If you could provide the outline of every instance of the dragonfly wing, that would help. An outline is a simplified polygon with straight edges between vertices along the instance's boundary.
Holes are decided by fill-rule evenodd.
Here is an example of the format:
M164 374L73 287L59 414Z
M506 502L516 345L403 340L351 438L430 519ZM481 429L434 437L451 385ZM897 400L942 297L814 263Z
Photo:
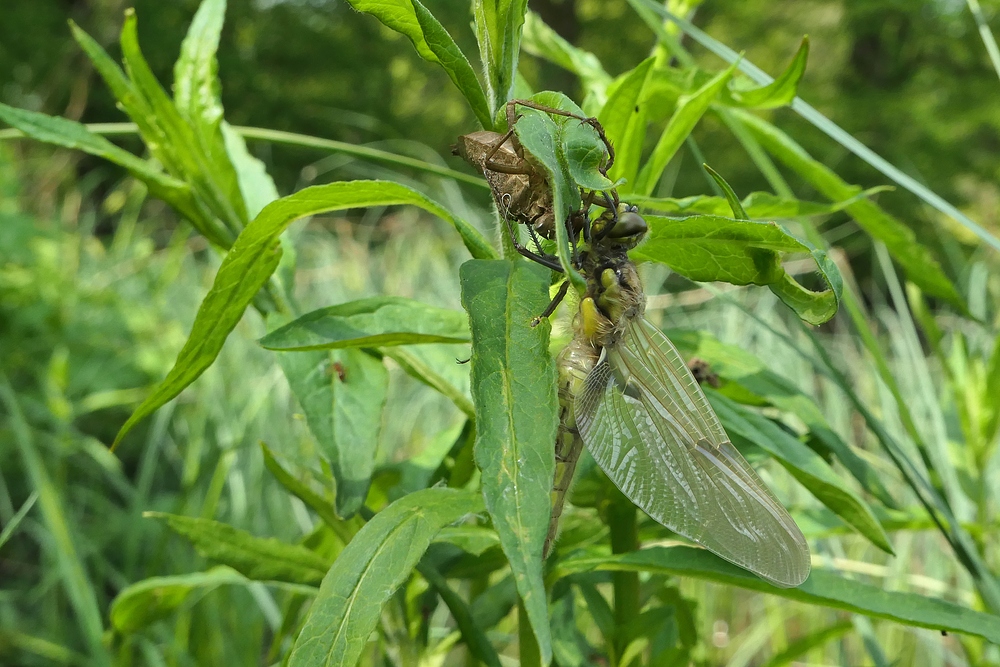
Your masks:
M622 492L656 521L779 587L799 586L809 574L810 562L808 547L797 525L730 441L713 409L672 343L660 331L640 317L632 320L620 342L609 348L587 378L584 390L575 399L575 413L580 434L596 461Z

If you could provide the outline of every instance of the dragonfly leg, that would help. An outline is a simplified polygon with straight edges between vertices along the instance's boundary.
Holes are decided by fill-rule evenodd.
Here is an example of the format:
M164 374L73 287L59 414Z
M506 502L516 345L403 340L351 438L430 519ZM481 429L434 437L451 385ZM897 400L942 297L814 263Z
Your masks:
M521 159L521 164L514 166L497 162L492 159L499 150L506 142L514 137L514 131L512 127L508 132L503 135L496 141L483 159L483 166L495 172L507 174L520 175L530 175L535 170L519 155ZM515 153L517 153L519 146L515 146Z
M543 319L545 319L552 315L567 293L569 285L569 280L563 282L558 291L541 315L533 319L530 326L533 328L539 325ZM559 455L557 451L557 459Z
M507 115L509 127L513 127L512 118L516 121L514 109L516 105L534 109L545 113L578 119L582 123L590 125L596 132L608 151L608 163L598 170L606 177L608 171L613 166L615 158L614 148L608 139L600 122L595 117L589 117L522 99L516 99L507 102Z
M512 244L517 252L523 256L544 266L554 271L562 273L563 269L557 258L554 256L535 253L523 246L518 240L511 221L507 218L506 223Z

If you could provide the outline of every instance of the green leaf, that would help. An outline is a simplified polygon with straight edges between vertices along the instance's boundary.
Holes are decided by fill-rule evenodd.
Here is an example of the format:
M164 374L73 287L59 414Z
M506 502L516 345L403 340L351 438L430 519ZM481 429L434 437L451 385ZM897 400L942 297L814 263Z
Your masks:
M616 556L578 557L561 562L555 574L559 576L592 571L634 571L690 577L736 586L802 602L894 621L907 625L962 633L982 637L994 643L1000 643L1000 617L975 611L947 601L910 593L891 592L815 567L806 581L796 588L779 589L703 549L681 546L671 547L654 547Z
M453 216L441 206L412 189L397 183L381 181L349 181L311 187L272 203L241 233L221 265L211 289L201 304L189 337L168 375L140 405L122 427L115 440L115 446L133 426L178 394L212 364L229 334L240 320L246 308L274 271L280 258L277 242L278 237L294 220L318 213L359 207L410 204L418 206L452 223L459 231L474 257L493 257L495 252L485 239L467 223Z
M512 570L545 664L550 663L552 652L542 571L542 551L551 512L550 494L555 469L554 446L558 417L555 368L548 350L549 325L545 320L534 329L529 324L549 303L549 272L524 262L496 261L469 261L461 266L462 302L469 314L473 340L472 357L472 389L476 408L477 436L474 456L482 473L481 483L487 507Z
M301 405L311 432L318 442L321 455L330 465L336 485L336 512L339 517L352 517L363 505L375 466L375 459L388 388L388 374L381 360L359 349L347 349L318 353L286 353L280 355L279 360L293 392Z
M665 168L701 118L728 83L736 69L736 63L716 76L690 96L682 96L674 113L664 130L652 154L640 171L634 186L626 190L647 196L651 195L655 189Z
M233 140L223 134L224 112L220 97L220 86L217 76L218 65L216 55L226 10L226 0L202 0L181 46L180 55L174 67L174 104L180 115L191 127L198 141L199 152L203 155L210 176L242 221L241 227L253 217L248 213L243 190L240 186L238 175L227 149L227 142Z
M137 92L146 102L147 113L153 114L147 123L160 131L153 137L143 136L149 146L151 141L163 141L159 155L168 160L165 164L172 173L190 183L201 201L234 233L238 233L247 222L246 212L232 167L229 163L220 136L215 150L224 166L212 161L200 142L199 135L189 121L182 117L177 108L153 74L141 51L138 41L137 20L133 9L128 9L121 34L121 47L126 70Z
M620 78L612 88L598 117L608 138L616 151L615 162L608 175L614 179L625 179L626 183L634 182L637 174L646 132L646 110L643 95L656 58L652 57L645 60Z
M63 118L15 108L0 103L0 120L18 129L33 139L47 143L81 151L110 161L124 168L134 177L146 184L151 194L167 202L180 214L192 222L195 227L210 240L218 244L223 242L207 224L195 201L191 188L185 183L163 172L148 161L143 160L113 144L102 136L92 133L82 124Z
M477 41L488 84L491 115L495 115L509 98L515 97L514 92L517 83L519 54L526 13L527 0L476 0L473 4ZM487 130L492 126L483 125Z
M205 572L149 578L128 586L117 595L110 607L110 622L119 633L128 634L136 632L157 620L167 617L196 594L201 597L222 585L250 585L251 581L233 569L225 566L218 566ZM273 582L280 587L299 594L316 595L314 587Z
M252 155L248 150L244 138L227 123L223 122L221 128L226 150L236 174L240 191L250 220L255 218L265 206L278 199L279 195L276 185L266 170L264 163Z
M524 108L515 128L518 139L525 151L530 154L545 173L553 194L553 207L556 220L567 220L573 212L580 210L582 203L579 187L571 170L564 143L564 131L569 121L575 125L579 121L529 108ZM564 272L580 293L586 291L586 283L577 270L572 266L570 245L566 225L556 224L557 253ZM559 93L542 93L531 98L537 103L581 114L582 110Z
M712 216L695 216L679 219L646 215L646 220L650 230L644 242L629 254L636 261L648 260L666 264L685 277L697 281L721 281L739 285L767 285L801 318L812 324L820 324L832 318L839 306L843 283L839 270L826 254L795 238L774 222L759 222ZM822 292L813 292L802 287L783 270L780 256L782 252L809 253L816 261L818 270L830 289Z
M157 512L145 512L142 516L163 519L173 531L189 540L200 555L228 566L252 580L273 581L318 586L332 563L315 552L302 546L288 544L273 538L260 538L229 525L212 520Z
M264 348L276 350L305 350L408 345L428 343L461 343L470 341L467 315L463 312L426 305L411 299L382 295L315 310L279 328L259 340Z
M740 202L750 219L758 220L803 217L825 215L837 212L862 199L877 193L893 189L887 186L878 186L866 190L846 200L829 204L782 197L766 192L753 192ZM678 199L629 196L629 202L647 209L668 214L704 214L727 217L732 209L724 197L699 195Z
M712 390L707 389L706 393L730 436L743 439L765 450L777 459L812 494L847 523L855 528L877 547L890 554L894 553L887 534L867 504L835 474L829 466L816 452L771 421L755 411L740 405Z
M529 11L525 17L522 47L529 54L549 61L579 76L587 95L593 94L600 105L607 97L606 92L613 79L605 70L603 66L595 55L572 45L552 29L535 13Z
M830 288L819 293L805 288L786 272L781 280L768 286L771 291L802 320L810 324L817 325L827 322L835 315L839 307L843 288L843 282L839 269L823 250L811 249L811 254Z
M967 313L967 308L962 298L928 249L918 242L912 230L868 199L862 199L847 206L846 210L871 237L884 243L892 256L904 269L908 278L927 293L942 299ZM733 111L764 148L832 201L846 200L860 194L860 187L845 182L830 169L814 159L785 133L766 121L746 112Z
M470 525L445 527L433 541L438 542L448 542L473 555L480 556L488 549L499 546L499 537L494 530L480 526Z
M768 85L747 89L729 88L722 98L721 102L745 108L762 109L772 109L789 105L795 99L799 83L805 71L809 52L809 38L805 36L794 58L784 72Z
M15 533L18 527L38 499L38 492L34 491L4 526L2 531L0 531L0 550L4 546Z
M830 450L861 484L863 488L889 507L896 507L896 503L875 470L834 432L816 403L791 382L771 371L763 360L738 347L721 343L718 339L703 331L691 331L671 330L665 332L676 345L687 353L686 357L697 357L709 363L713 372L722 379L739 385L752 394L773 406L794 415L808 426L812 434L816 437ZM727 393L724 386L720 393Z
M420 56L430 62L439 64L466 98L475 115L485 129L492 129L493 123L489 103L472 66L450 35L431 13L417 0L347 0L356 10L372 15L386 26L409 38Z
M481 499L474 493L442 488L432 488L410 494L393 503L368 522L345 548L326 575L306 621L292 649L288 664L292 667L354 667L364 648L368 637L376 627L384 604L409 576L435 535L445 526L482 509Z
M707 164L702 164L703 167L722 190L725 196L726 201L732 212L732 217L738 220L750 220L750 218L744 209L740 201L731 187L725 179Z
M777 282L785 272L781 267L779 252L808 252L808 248L775 223L744 221L714 216L696 216L680 219L646 215L649 231L645 241L629 254L636 261L656 261L667 265L677 272L694 281L721 281L739 285L753 284L765 285Z

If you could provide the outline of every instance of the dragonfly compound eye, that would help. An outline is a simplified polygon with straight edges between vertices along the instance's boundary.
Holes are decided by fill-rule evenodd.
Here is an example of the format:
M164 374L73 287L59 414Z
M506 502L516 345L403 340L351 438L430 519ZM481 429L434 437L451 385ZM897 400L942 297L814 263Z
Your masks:
M617 223L610 229L609 234L610 238L620 239L643 236L647 231L649 227L643 217L633 210L629 210L620 214Z

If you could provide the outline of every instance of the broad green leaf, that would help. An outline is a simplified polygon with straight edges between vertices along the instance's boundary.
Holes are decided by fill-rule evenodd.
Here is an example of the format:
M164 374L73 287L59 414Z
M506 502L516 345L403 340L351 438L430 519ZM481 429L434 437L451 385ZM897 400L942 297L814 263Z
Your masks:
M567 118L554 115L526 107L514 128L523 148L545 172L549 185L552 189L553 207L556 220L566 220L583 206L579 188L573 177L566 154L563 139ZM557 253L564 272L579 292L583 293L587 287L584 279L572 265L568 232L565 224L556 224ZM568 98L556 93L542 93L532 98L536 102L557 108L570 107L563 110L583 113Z
M336 514L344 518L353 516L364 503L375 467L375 459L388 389L388 374L381 360L359 349L343 349L316 353L283 353L279 359L293 393L301 405L310 429L318 444L320 453L330 465L336 487Z
M720 99L724 103L746 108L761 109L770 109L782 107L790 104L796 98L798 85L805 71L809 52L809 38L805 36L796 54L786 70L768 85L745 89L740 89L732 85Z
M696 357L709 363L713 372L721 379L738 384L763 402L794 415L808 426L812 435L819 439L840 461L861 484L863 488L889 507L895 507L896 503L873 468L833 431L820 409L812 399L801 391L791 382L771 371L765 361L738 347L724 344L706 332L671 330L665 332L672 341L690 357ZM724 387L719 392L734 398Z
M837 476L825 461L814 451L774 423L757 412L738 404L714 391L708 389L707 395L730 436L747 441L765 450L777 459L806 488L825 505L872 542L876 546L890 554L894 553L887 534L867 504Z
M912 593L891 592L814 567L809 578L797 588L779 589L705 550L683 546L670 547L653 547L621 555L585 556L569 559L559 563L555 576L594 571L634 571L690 577L736 586L802 602L894 621L907 625L979 636L995 643L1000 643L1000 617L972 610L953 603Z
M474 257L493 257L496 253L482 235L467 223L453 216L441 206L412 189L397 183L381 181L349 181L311 187L272 203L240 234L218 271L212 288L201 304L190 335L168 375L140 405L119 431L115 444L139 421L173 398L198 377L215 359L229 334L240 320L246 308L270 277L279 261L278 236L294 221L302 217L330 211L361 207L412 204L443 218L456 227Z
M837 212L858 201L871 195L892 189L886 186L878 186L864 191L849 199L834 203L827 204L782 197L766 192L753 192L740 202L750 219L758 220L805 217L825 215ZM649 210L670 214L688 215L693 213L726 217L732 209L724 197L699 195L678 199L633 196L629 196L629 202Z
M552 29L535 13L529 11L525 17L524 30L522 46L524 51L532 55L549 61L573 73L579 77L586 93L594 95L598 104L604 105L607 98L606 92L613 78L604 70L603 66L595 55L572 45Z
M476 409L477 437L474 456L482 474L481 483L487 507L512 570L545 664L551 661L551 644L542 571L542 552L551 510L550 493L555 469L554 446L558 418L555 367L548 350L549 324L545 321L532 329L531 320L544 310L549 300L549 272L521 261L469 261L461 267L462 302L469 314L472 334L472 388Z
M82 124L63 118L15 108L0 103L0 120L23 132L27 136L39 141L81 151L110 161L124 168L134 177L146 184L151 194L165 201L186 218L207 238L218 245L225 243L205 222L205 218L195 201L191 188L185 183L165 173L146 160L141 159L113 144L102 136L92 133Z
M648 58L620 78L612 88L598 118L604 128L606 135L615 149L615 162L609 174L612 179L622 178L627 183L634 181L638 172L640 158L646 133L646 114L643 94L656 58Z
M427 61L439 64L466 98L475 115L485 129L492 129L493 123L488 101L476 74L466 57L439 21L417 0L347 0L356 10L373 16L386 26L406 36L413 44L419 55Z
M469 341L468 318L463 312L426 305L411 299L389 296L368 298L320 309L307 314L271 332L259 341L263 347L275 350L306 350L363 347L380 347L426 343L460 343Z
M250 579L264 581L280 581L289 583L318 586L332 563L315 552L302 546L288 544L273 538L260 538L229 525L212 520L157 512L145 512L143 516L164 520L172 530L190 541L198 553L204 557L230 567Z
M706 215L677 219L646 215L649 231L645 241L629 254L636 261L654 261L666 264L685 277L697 281L721 281L739 285L767 285L804 320L812 324L820 324L830 319L836 313L842 289L842 278L836 266L826 255L793 237L775 222L759 222ZM780 253L810 253L816 262L818 271L831 289L823 292L812 292L801 287L782 269Z
M224 566L217 566L205 572L149 578L128 586L118 594L111 604L110 615L111 623L118 632L125 634L137 632L153 622L168 616L195 595L201 597L222 585L248 585L253 582L234 569ZM303 595L311 596L316 594L315 587L275 582L269 582L281 588Z
M701 118L728 83L736 68L736 63L720 73L690 96L685 96L681 98L674 113L664 130L651 156L639 172L636 183L631 187L626 186L623 190L647 196L651 195L655 189L665 168Z
M445 526L482 509L481 499L474 493L442 488L432 488L410 494L391 504L367 523L341 553L325 577L304 626L294 644L288 663L290 667L354 667L379 619L384 604L410 575L435 535Z
M871 237L884 243L892 256L904 269L908 278L927 293L942 299L966 312L964 301L929 250L918 242L913 231L871 201L863 199L846 206L846 210ZM733 111L765 149L832 201L847 200L859 194L860 188L845 182L830 169L814 159L790 137L773 125L749 113Z
M218 65L216 55L225 16L226 0L202 0L181 46L180 55L174 66L174 104L180 115L191 126L211 178L242 221L241 227L253 217L248 213L238 175L227 149L227 139L223 133L224 113L220 97L220 86L217 76Z
M630 253L633 260L661 262L694 281L721 281L741 285L751 284L766 285L778 281L784 273L780 261L780 252L808 252L808 248L775 223L743 221L714 216L696 216L680 219L673 219L646 215L649 231L645 241Z

